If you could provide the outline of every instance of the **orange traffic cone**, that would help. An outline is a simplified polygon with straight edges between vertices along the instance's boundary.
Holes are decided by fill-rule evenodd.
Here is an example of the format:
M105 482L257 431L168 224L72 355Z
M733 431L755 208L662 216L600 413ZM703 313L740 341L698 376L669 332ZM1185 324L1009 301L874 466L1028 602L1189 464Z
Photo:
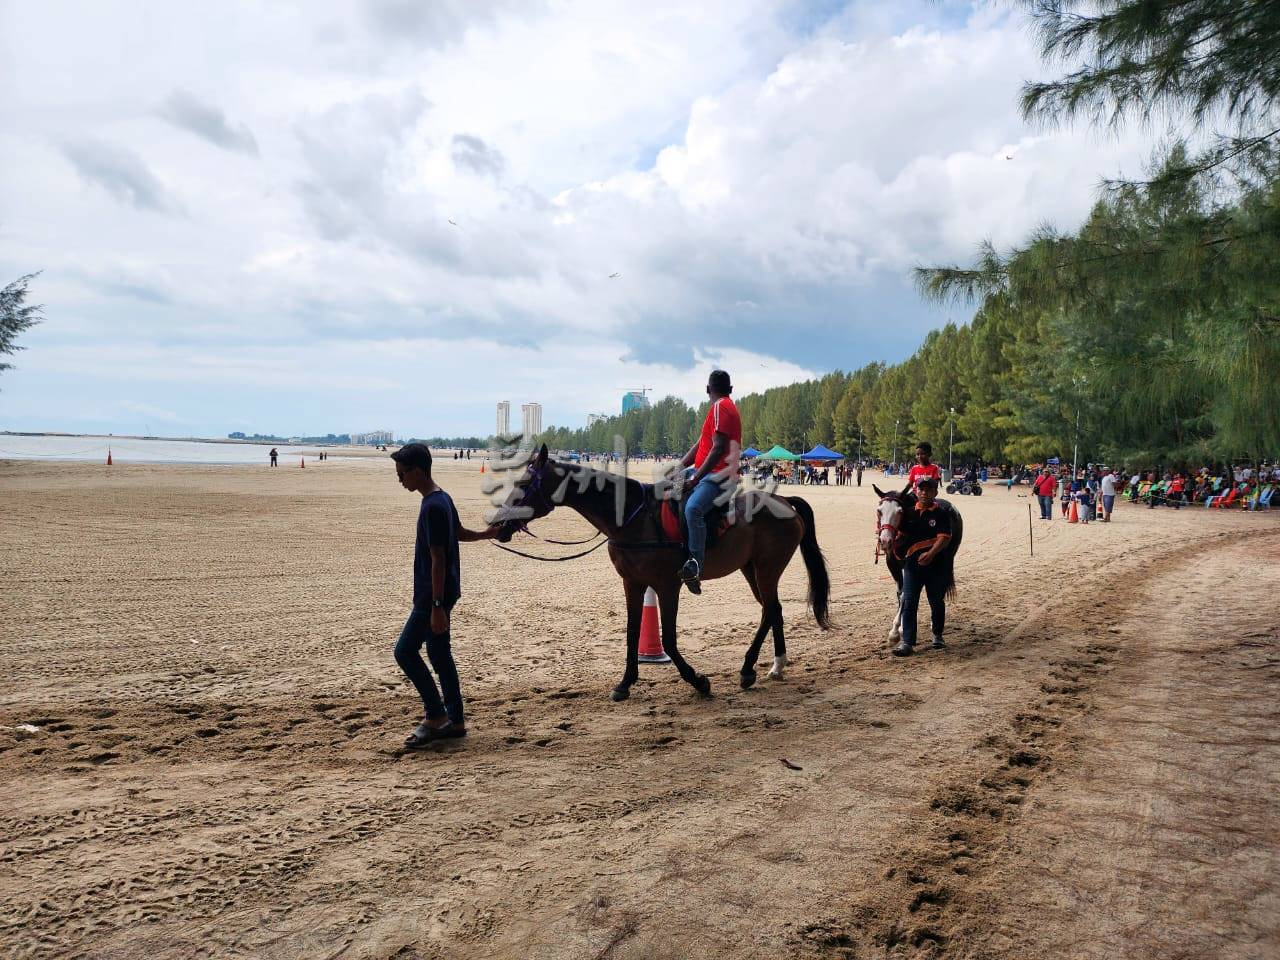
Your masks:
M1070 507L1068 523L1075 523L1079 522L1078 506L1075 500L1072 500Z
M638 661L646 663L671 663L670 659L663 650L660 634L658 612L658 604L656 592L651 587L646 589L640 631Z
M110 466L113 465L112 455L111 448L109 447L107 460L106 461L106 465Z
M482 463L480 467L480 473L483 474L486 472L485 469L485 464Z
M305 469L305 457L300 457L300 468L301 468Z

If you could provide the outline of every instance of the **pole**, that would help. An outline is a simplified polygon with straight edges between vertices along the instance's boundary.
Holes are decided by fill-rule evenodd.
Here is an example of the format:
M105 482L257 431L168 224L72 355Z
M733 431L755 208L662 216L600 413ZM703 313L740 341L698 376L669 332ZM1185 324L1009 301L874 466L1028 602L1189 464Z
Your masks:
M948 465L948 475L953 478L953 457L954 435L954 418L955 412L954 407L950 407L950 435Z
M900 422L900 420L895 420L895 433L894 444L893 463L896 470L898 460L897 462L898 450L898 433Z
M1072 480L1074 481L1077 475L1078 463L1078 444L1080 417L1080 409L1078 405L1077 412L1074 446L1073 449L1073 461Z
M1030 555L1034 557L1034 541L1033 534L1032 511L1030 503L1028 503L1029 542L1030 550Z

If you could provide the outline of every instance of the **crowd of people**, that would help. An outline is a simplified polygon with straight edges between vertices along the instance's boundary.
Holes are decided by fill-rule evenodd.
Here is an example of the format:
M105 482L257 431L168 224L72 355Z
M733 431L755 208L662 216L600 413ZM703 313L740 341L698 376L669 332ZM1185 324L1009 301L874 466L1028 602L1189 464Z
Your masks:
M1220 468L1201 467L1198 471L1118 471L1092 464L1073 475L1069 468L1045 466L1031 479L1033 491L1039 502L1042 520L1051 520L1055 502L1060 506L1062 518L1068 518L1074 504L1079 522L1109 522L1118 496L1151 509L1161 506L1177 509L1196 504L1211 508L1269 509L1274 492L1280 485L1280 462L1256 469L1252 467Z

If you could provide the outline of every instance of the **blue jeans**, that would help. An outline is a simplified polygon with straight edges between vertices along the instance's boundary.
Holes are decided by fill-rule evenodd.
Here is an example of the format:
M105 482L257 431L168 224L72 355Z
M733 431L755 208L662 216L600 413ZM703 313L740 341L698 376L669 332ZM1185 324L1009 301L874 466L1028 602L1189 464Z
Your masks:
M451 722L460 726L464 724L464 713L458 673L451 651L449 633L434 634L430 626L431 609L421 609L414 607L395 646L395 660L420 694L428 718L437 719L447 715ZM424 642L431 666L439 677L439 691L419 652Z
M688 527L688 549L691 556L697 561L700 574L705 564L705 556L707 532L706 515L712 508L715 502L723 493L723 489L717 481L708 476L703 478L689 495L685 498L684 511Z
M1053 496L1037 495L1039 503L1042 519L1052 519Z
M920 595L922 591L926 594L931 612L933 634L942 636L945 625L945 581L939 565L942 561L937 557L927 566L920 566L913 555L904 562L902 572L903 576L901 594L901 641L909 646L915 645L917 634L917 618Z

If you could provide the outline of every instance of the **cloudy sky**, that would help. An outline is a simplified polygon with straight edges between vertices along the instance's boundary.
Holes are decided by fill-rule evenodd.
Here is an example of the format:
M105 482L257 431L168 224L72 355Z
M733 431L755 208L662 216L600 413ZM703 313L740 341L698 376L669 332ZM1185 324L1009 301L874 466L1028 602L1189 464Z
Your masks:
M918 0L515 1L407 0L183 3L0 0L0 152L0 283L42 269L32 291L48 315L0 380L0 429L211 435L237 430L301 434L391 428L403 436L491 432L496 400L543 402L545 424L583 425L588 412L617 412L623 389L645 385L696 401L712 364L727 366L740 393L910 353L928 329L966 313L922 304L909 283L913 264L968 259L982 236L1008 245L1044 221L1071 228L1086 214L1101 176L1141 170L1150 139L1028 129L1015 108L1020 81L1044 75L1024 21L1000 4Z

